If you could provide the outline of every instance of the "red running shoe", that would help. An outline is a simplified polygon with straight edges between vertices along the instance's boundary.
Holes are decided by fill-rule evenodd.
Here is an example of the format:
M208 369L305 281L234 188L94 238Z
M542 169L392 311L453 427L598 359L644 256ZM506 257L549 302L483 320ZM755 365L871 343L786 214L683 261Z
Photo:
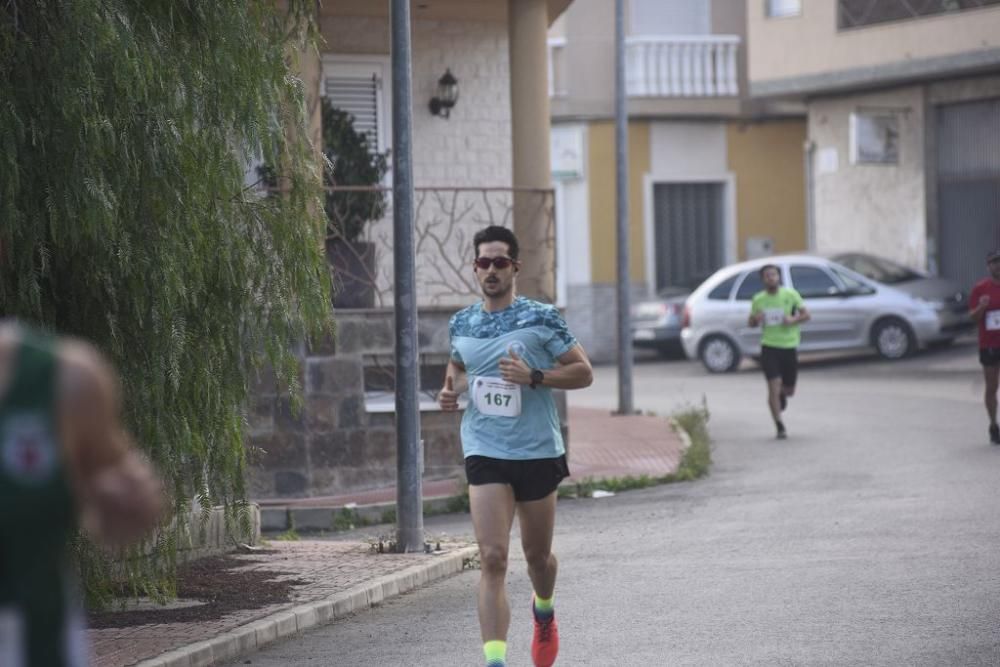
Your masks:
M559 644L558 626L553 612L540 619L532 602L532 610L534 618L534 632L531 647L531 654L533 662L536 667L551 667L555 662L558 654Z

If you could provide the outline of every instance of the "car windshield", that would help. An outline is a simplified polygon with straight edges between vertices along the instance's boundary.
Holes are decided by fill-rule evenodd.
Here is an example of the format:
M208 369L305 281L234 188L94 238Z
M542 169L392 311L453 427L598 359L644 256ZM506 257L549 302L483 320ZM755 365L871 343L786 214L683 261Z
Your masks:
M867 255L845 255L834 260L862 275L883 284L897 284L920 279L921 275L915 271L885 258Z

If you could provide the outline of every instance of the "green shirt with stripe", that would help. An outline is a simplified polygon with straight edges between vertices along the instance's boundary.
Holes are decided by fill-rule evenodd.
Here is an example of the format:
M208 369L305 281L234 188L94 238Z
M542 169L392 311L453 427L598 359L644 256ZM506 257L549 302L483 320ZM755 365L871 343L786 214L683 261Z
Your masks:
M781 317L793 315L793 309L802 310L804 303L802 298L796 290L780 286L774 294L770 293L766 290L757 293L753 298L751 304L751 315L764 315L763 330L761 344L768 347L787 349L798 348L801 339L799 323L788 325L780 322Z
M22 328L22 339L12 354L13 366L7 389L0 398L0 664L7 660L32 667L59 667L82 663L78 635L71 620L78 620L71 594L74 582L68 551L68 542L75 528L74 500L67 478L62 444L59 440L56 406L56 383L58 363L53 340Z

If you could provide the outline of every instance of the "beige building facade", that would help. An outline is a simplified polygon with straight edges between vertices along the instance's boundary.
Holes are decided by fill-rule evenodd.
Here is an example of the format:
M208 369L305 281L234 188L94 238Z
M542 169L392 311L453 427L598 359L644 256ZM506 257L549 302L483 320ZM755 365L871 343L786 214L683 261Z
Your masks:
M806 243L803 149L806 127L801 105L752 101L748 93L746 61L746 15L743 3L724 0L626 0L626 82L629 129L630 270L635 299L668 289L692 287L723 265L752 256L803 249ZM614 306L616 283L615 154L613 108L614 74L614 3L603 0L577 0L549 30L553 178L555 183L562 302L569 322L595 360L611 361L616 353Z
M983 272L983 253L1000 242L1000 2L990 0L974 3L905 3L898 0L817 2L807 0L767 3L748 0L750 92L759 99L805 104L808 122L807 190L809 247L820 252L863 251L884 256L968 284Z
M452 313L482 298L472 270L472 235L488 223L513 226L523 242L520 289L529 295L555 300L555 242L549 146L550 115L547 88L547 30L571 0L424 0L412 3L412 136L418 325L421 432L424 479L449 479L462 475L462 453L458 435L458 414L441 413L434 398L450 356L448 322ZM285 393L265 377L255 389L250 414L248 491L256 499L333 495L387 486L396 482L395 381L394 360L396 352L393 312L392 193L388 193L388 210L366 223L359 243L375 249L372 275L361 276L375 286L375 306L338 309L336 337L297 349L304 367L301 410L293 409ZM365 0L327 0L317 7L323 41L319 50L296 54L316 143L321 144L321 99L352 114L355 129L367 135L370 148L393 156L393 111L400 101L392 99L388 3ZM447 117L432 112L430 104L446 71L458 80L459 97ZM386 188L392 184L392 170L378 187ZM335 266L334 275L346 273Z
M460 262L471 261L471 234L486 223L511 224L525 244L525 265L520 282L525 294L555 300L555 247L552 214L549 142L550 120L546 70L547 30L572 0L430 0L411 3L412 41L412 141L414 185L418 188L417 275L422 305L465 305L469 300L471 275ZM355 116L355 127L367 134L373 147L392 156L392 109L390 55L390 23L387 4L355 0L331 0L320 5L318 16L322 41L318 52L299 53L307 103L318 136L320 97ZM380 247L375 280L380 305L392 305L391 214L368 225L365 238ZM448 71L458 80L459 99L446 117L433 114L427 105L438 92L439 79ZM391 170L383 186L391 185Z

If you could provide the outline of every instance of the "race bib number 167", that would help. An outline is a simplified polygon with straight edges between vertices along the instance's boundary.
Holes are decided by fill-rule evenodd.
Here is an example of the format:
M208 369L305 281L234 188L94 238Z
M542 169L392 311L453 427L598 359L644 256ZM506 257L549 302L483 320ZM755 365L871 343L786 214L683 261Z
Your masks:
M477 377L474 381L472 397L477 410L483 415L505 417L518 417L521 413L521 386L514 383L507 382L499 378Z

